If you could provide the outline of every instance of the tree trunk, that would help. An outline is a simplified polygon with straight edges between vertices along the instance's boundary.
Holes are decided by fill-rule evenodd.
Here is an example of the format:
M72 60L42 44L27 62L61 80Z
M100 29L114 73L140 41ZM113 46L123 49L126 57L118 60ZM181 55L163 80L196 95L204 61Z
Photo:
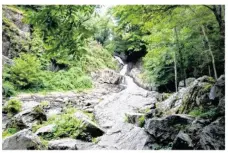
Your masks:
M174 57L174 66L175 80L175 87L177 93L178 91L177 78L177 67L176 56L176 52L175 50Z
M208 65L208 70L209 76L211 76L210 65Z
M181 73L181 77L184 81L184 87L186 87L186 80L185 82L186 79L185 70L184 70L183 57L181 49L179 44L179 40L176 27L175 26L174 30L176 38L176 43L178 50L178 51L180 58L180 65Z
M208 46L208 49L212 59L212 62L214 74L215 79L217 80L217 73L215 63L214 57L213 53L211 49L211 45L209 41L208 36L206 34L204 26L202 24L201 28L202 28L203 35L204 33L205 40Z
M212 6L204 5L212 11L216 19L219 26L220 36L220 49L222 48L224 51L225 47L225 5L214 5Z

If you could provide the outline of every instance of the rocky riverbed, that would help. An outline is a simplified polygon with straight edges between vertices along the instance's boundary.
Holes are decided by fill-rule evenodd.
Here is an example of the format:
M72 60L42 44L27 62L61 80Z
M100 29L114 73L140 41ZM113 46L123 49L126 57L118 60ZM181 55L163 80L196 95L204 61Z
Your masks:
M45 149L54 150L113 149L145 150L152 149L152 150L165 149L225 149L225 77L223 74L216 82L213 78L205 76L194 80L186 87L171 95L146 90L136 85L131 77L125 75L127 70L127 65L122 65L123 69L118 73L112 70L103 70L96 73L92 74L94 81L94 89L86 92L56 92L45 94L21 94L14 98L22 101L22 110L18 113L10 117L3 112L3 130L6 130L16 125L20 130L16 133L3 139L3 150L37 149L41 150ZM77 139L63 136L56 139L48 139L45 145L40 137L45 135L52 134L57 125L50 124L33 131L33 125L47 120L54 115L61 115L66 107L76 108L78 111L74 113L74 117L80 120L86 127L83 132L86 133L86 137L77 137ZM86 113L92 114L93 118L88 117ZM8 105L6 100L2 105ZM36 112L38 106L41 110Z

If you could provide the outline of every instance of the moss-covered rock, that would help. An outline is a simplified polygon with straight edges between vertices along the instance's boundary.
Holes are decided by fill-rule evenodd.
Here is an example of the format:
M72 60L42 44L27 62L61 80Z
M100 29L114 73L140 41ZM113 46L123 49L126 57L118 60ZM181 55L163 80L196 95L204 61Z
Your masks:
M17 55L21 52L28 52L30 47L30 27L29 25L24 23L23 20L23 12L19 9L15 7L9 6L3 6L3 15L2 20L3 24L2 28L3 32L2 31L3 51L3 55L4 55L11 59L14 57L19 56Z

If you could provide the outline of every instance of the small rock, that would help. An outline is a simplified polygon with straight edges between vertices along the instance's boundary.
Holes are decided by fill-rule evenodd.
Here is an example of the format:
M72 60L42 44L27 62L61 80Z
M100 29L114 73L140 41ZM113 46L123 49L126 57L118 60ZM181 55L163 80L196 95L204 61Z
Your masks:
M64 102L64 99L60 98L58 98L54 100L56 101L54 102Z
M49 142L48 145L48 150L76 150L78 149L76 143L77 145L77 141L75 139L65 138L66 139L54 140Z
M144 123L145 114L139 113L125 113L125 115L127 118L128 123L134 124L141 127L145 124Z
M43 148L43 147L40 140L38 136L34 134L29 130L27 129L23 129L25 130L20 131L13 135L3 140L2 149L5 150L37 150Z
M53 132L56 125L52 124L50 125L49 125L42 127L37 130L35 134L40 135L47 134L48 133L52 133Z
M89 113L93 113L94 111L94 109L92 108L88 108L84 110L87 111Z

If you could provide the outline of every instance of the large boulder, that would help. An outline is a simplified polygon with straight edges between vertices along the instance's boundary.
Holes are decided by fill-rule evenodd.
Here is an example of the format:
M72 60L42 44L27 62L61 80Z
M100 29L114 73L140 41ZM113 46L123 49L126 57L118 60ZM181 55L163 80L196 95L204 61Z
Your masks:
M195 108L197 108L201 107L205 109L207 109L213 105L215 104L209 99L209 93L212 87L215 82L213 78L206 76L204 76L197 79L188 86L188 87L180 89L177 93L175 93L172 95L167 99L165 101L159 102L156 104L156 108L164 115L168 115L178 113L183 113L187 114Z
M194 81L187 89L188 89L183 96L182 99L181 107L179 108L178 113L188 113L194 109L197 108L202 108L206 110L215 104L209 99L209 93L212 87L215 82L213 78L212 77L204 76L203 76Z
M186 86L184 86L184 80L180 81L178 87L179 90L184 87L186 87L191 86L189 85L197 79L194 78L188 78L185 80Z
M120 84L124 78L123 76L113 70L109 69L106 69L99 71L97 75L98 77L98 81L102 83L115 84Z
M219 99L220 99L225 96L225 75L221 75L217 80L213 87L211 88L209 96L210 100L217 101L218 103Z
M76 118L82 121L82 125L83 123L85 127L86 128L82 131L87 134L83 136L81 136L78 138L84 139L88 141L92 141L92 137L96 137L100 136L104 134L104 130L100 127L94 122L86 115L79 111L78 111L74 114Z
M43 146L38 136L34 134L29 130L27 129L23 129L25 130L20 131L13 135L3 140L2 147L3 150L33 150L42 149L43 147Z
M187 125L191 124L193 120L193 118L187 115L181 114L174 114L176 115L172 115L162 118L154 118L146 120L144 127L146 132L147 132L151 135L152 135L156 142L162 144L166 145L173 141L180 130L185 129Z
M221 117L207 126L203 128L202 132L199 135L199 140L197 144L196 143L196 147L197 149L212 150L224 150L225 148L225 117Z
M187 88L183 88L181 89L177 92L168 97L167 99L161 102L156 103L156 109L164 115L168 115L175 114L181 106L183 100L183 96L187 93L189 89Z
M47 118L46 114L45 114L43 109L39 106L35 106L35 107L27 109L17 114L8 122L6 126L9 127L15 127L15 126L19 128L19 129L30 128L31 128L34 123L39 123L43 121L46 121L47 119Z

